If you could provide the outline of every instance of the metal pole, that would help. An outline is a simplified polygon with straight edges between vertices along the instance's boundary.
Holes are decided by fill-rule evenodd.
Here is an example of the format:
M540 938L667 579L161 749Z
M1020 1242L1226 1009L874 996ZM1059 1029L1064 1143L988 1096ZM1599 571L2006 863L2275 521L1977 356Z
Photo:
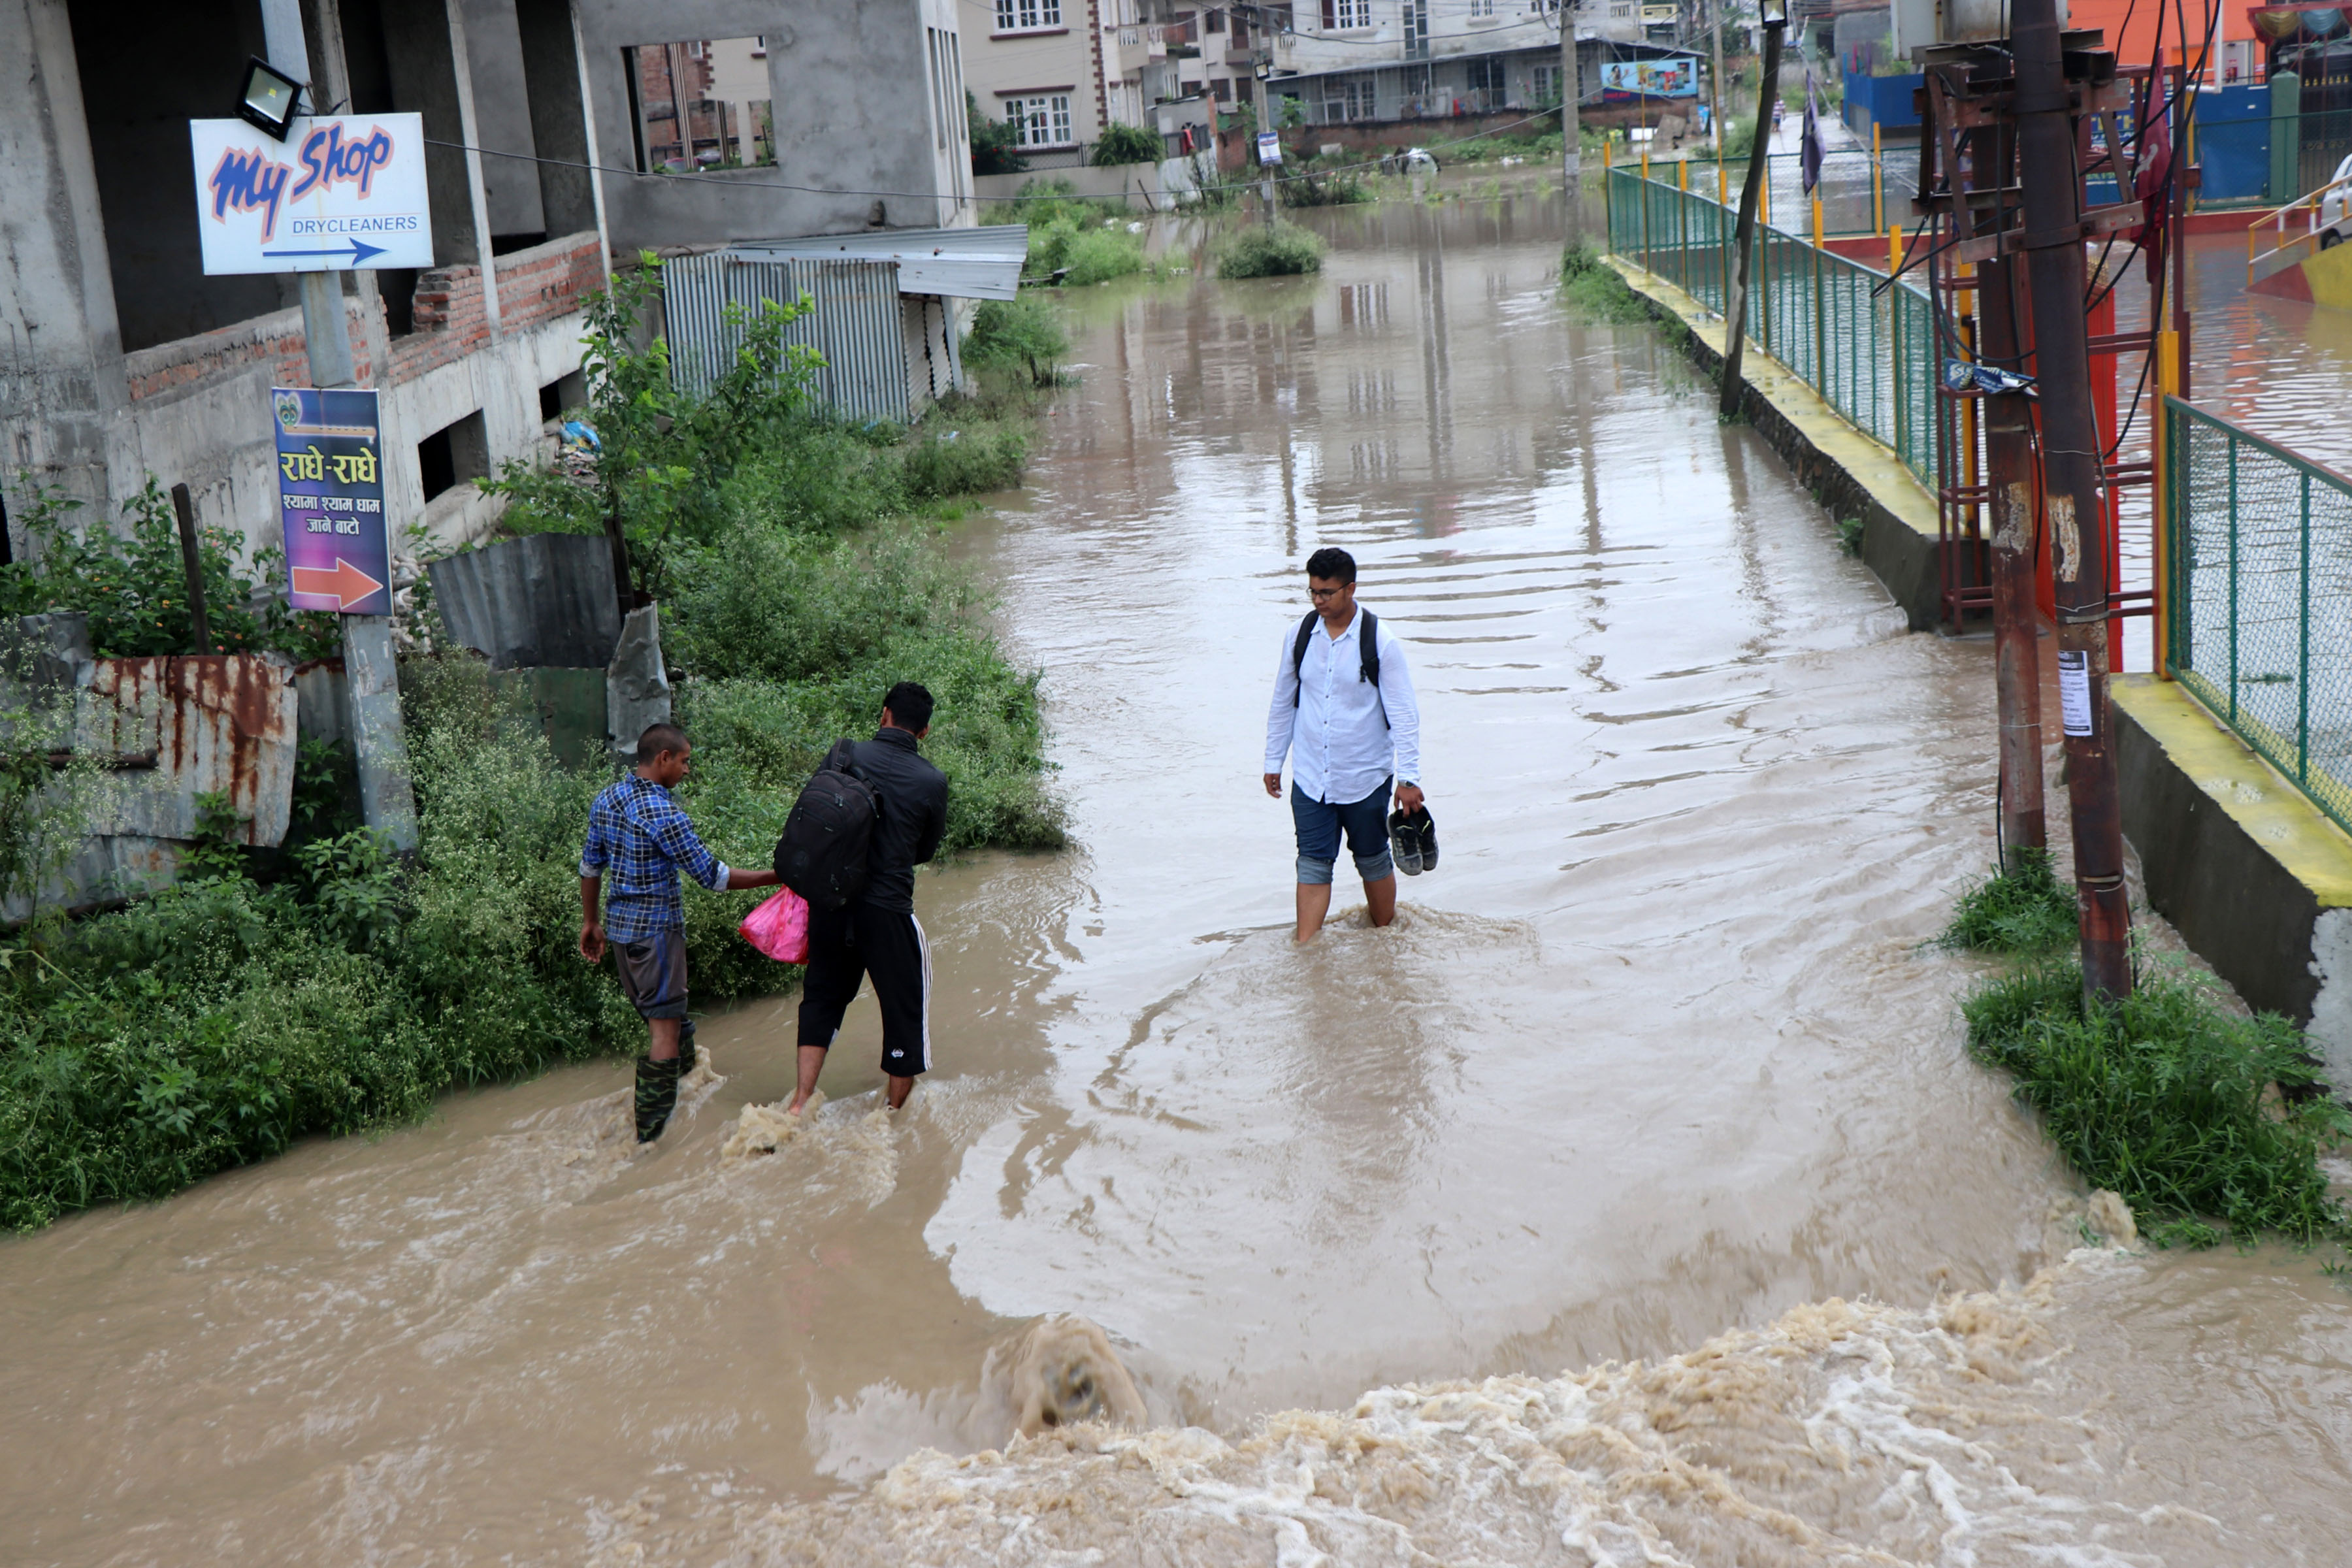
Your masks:
M1990 560L1999 738L2000 816L2005 868L2011 850L2047 848L2047 832L2041 721L2035 491L2029 403L2021 394L2001 394L1982 399L1986 474L1993 524ZM2013 369L2021 351L2015 311L2014 262L2005 255L1979 263L1977 306L1980 358Z
M1580 85L1572 18L1574 0L1558 0L1559 21L1559 76L1561 98L1561 127L1563 134L1563 178L1569 200L1570 223L1575 223L1578 187L1580 177Z
M1764 183L1768 148L1769 104L1777 93L1782 27L1768 25L1765 35L1756 132L1741 197L1734 241L1735 279L1727 321L1719 412L1727 418L1739 412L1743 388L1741 374L1754 233L1760 191Z
M1724 68L1723 58L1723 28L1727 0L1714 0L1711 45L1710 110L1710 126L1716 160L1720 174L1726 96L1723 89Z
M352 741L364 822L383 834L394 852L409 854L418 847L418 828L397 692L396 662L389 616L344 615L341 619L347 689L352 720ZM340 275L322 271L300 274L305 337L311 383L317 388L348 387L357 382ZM311 79L299 0L261 0L265 45L271 66L299 82Z
M197 533L194 523L190 489L185 483L174 483L170 492L176 516L191 616L192 641L196 653L209 655L215 651L210 638Z
M2053 551L2061 688L2086 998L2111 1002L2129 994L2132 984L2119 797L2107 700L2110 563L2106 558L2097 426L2090 392L2081 183L2054 0L2016 0L2013 39L2020 173L2042 419L2044 508Z

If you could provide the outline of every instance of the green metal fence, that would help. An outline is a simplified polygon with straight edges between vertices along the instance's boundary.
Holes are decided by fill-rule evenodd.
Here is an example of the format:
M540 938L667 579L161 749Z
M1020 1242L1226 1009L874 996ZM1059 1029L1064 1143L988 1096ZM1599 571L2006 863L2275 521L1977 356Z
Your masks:
M2168 672L2339 824L2352 829L2352 480L2169 395L2165 398L2166 535L2168 607L2165 659Z
M1885 444L1932 490L1937 485L1935 379L1939 360L1933 310L1927 292L1906 279L1875 293L1888 275L1812 245L1806 237L1759 222L1748 330L1748 342L1801 378L1849 423ZM1718 315L1725 311L1733 271L1735 213L1710 195L1622 168L1610 170L1610 249L1675 285Z

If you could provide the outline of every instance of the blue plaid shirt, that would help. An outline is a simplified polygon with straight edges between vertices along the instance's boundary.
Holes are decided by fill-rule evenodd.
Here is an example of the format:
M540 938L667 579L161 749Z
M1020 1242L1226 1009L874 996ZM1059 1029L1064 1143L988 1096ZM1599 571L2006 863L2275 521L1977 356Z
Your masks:
M610 940L626 943L682 928L684 920L677 872L684 870L707 889L724 889L730 871L701 841L668 789L630 773L600 793L593 803L579 874L606 879L605 931Z

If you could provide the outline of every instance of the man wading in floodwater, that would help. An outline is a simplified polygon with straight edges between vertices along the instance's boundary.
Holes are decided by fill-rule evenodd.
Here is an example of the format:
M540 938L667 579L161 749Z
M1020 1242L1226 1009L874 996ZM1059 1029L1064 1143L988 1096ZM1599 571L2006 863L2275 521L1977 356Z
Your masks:
M798 1115L814 1090L828 1051L866 973L873 978L883 1025L882 1068L887 1080L887 1103L894 1111L906 1102L917 1077L932 1066L928 1016L931 974L928 941L913 912L914 867L932 859L947 827L948 781L939 769L919 755L917 745L929 728L935 702L925 687L903 680L891 688L885 700L876 738L853 745L852 770L875 792L879 806L868 856L868 878L862 896L837 910L811 909L809 954L798 1018L798 1082L787 1113Z
M1313 613L1283 633L1268 721L1264 784L1269 796L1279 798L1285 754L1292 763L1292 806L1297 840L1297 941L1306 942L1319 931L1329 910L1334 867L1343 832L1364 884L1371 925L1385 926L1394 919L1398 889L1386 819L1391 782L1400 811L1408 818L1423 813L1417 707L1402 648L1387 625L1355 604L1356 565L1349 552L1328 546L1316 551L1306 565Z
M635 1121L639 1143L658 1139L676 1106L679 1078L695 1067L692 1021L688 1017L687 963L678 872L683 869L707 889L750 889L775 885L775 871L730 869L704 846L670 792L688 774L692 747L681 729L658 722L641 733L635 770L601 792L594 801L580 867L582 914L579 951L590 963L600 963L610 940L624 991L650 1028L650 1053L636 1063ZM600 923L599 900L604 873L612 868L613 891Z

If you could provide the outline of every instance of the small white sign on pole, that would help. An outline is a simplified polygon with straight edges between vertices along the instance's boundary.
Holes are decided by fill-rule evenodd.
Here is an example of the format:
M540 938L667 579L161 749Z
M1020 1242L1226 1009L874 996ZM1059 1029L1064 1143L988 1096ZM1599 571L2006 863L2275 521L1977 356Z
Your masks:
M421 114L396 113L297 119L283 143L240 119L190 121L204 273L209 275L380 268L430 268L434 264Z
M1283 153L1277 132L1267 131L1259 132L1256 139L1256 149L1259 163L1263 165L1280 165L1283 162Z

